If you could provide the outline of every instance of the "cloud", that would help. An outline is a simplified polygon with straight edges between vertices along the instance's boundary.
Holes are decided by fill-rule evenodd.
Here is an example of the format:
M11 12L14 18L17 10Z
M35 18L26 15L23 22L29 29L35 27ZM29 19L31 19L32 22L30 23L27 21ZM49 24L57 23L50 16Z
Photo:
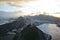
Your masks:
M35 0L32 1L32 0L6 0L5 2L4 0L0 0L1 3L0 4L8 4L15 7L19 7L22 8L22 11L25 11L25 12L39 11L39 10L43 12L44 10L45 12L50 12L51 14L52 12L59 12L60 11L60 1L59 0L39 0L38 2L35 2ZM34 1L34 2L33 1ZM3 3L4 2L4 3ZM34 2L35 2L35 3ZM23 8L22 7L23 7Z
M9 18L11 18L13 16L11 12L0 11L0 17Z
M5 5L9 2L6 1L0 1L0 5Z
M36 1L34 0L0 0L1 1Z
M0 5L3 5L10 4L11 6L15 6L22 7L20 6L27 2L34 1L36 0L0 0Z
M60 2L60 0L55 0L56 2Z
M12 12L4 11L0 11L0 17L7 18L14 18L22 16L26 16L27 14L21 11L16 12Z

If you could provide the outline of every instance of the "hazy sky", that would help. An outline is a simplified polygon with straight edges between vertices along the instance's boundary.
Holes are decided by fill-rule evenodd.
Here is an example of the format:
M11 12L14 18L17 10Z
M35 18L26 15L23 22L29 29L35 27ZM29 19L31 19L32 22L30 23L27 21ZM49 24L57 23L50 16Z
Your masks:
M20 11L26 12L26 14L34 12L39 11L43 13L43 12L47 12L51 14L53 15L55 15L51 13L58 12L60 12L60 0L41 0L31 1L25 0L27 1L21 0L23 1L13 1L15 0L11 1L3 1L1 0L0 3L0 11L7 11L11 12Z
M28 10L28 12L39 11L40 9L40 11L53 12L58 12L59 11L60 13L60 1L58 0L37 0L39 1L27 2L11 2L10 4L18 6L23 6L22 7L22 9L20 9L21 7L19 8L13 7L7 4L4 6L5 5L1 6L3 5L0 6L0 10L5 11L16 11L23 10L23 11L27 12Z
M11 12L20 11L20 8L11 6L9 5L3 5L1 6L0 7L0 11L4 11Z

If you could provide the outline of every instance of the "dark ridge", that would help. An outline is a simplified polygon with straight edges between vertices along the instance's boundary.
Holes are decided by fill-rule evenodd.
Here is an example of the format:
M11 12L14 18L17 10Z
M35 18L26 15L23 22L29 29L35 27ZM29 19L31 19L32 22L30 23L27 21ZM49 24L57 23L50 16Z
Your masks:
M46 40L46 39L43 32L40 30L35 26L33 25L32 27L30 24L25 28L21 31L22 32L17 33L13 39L14 40Z

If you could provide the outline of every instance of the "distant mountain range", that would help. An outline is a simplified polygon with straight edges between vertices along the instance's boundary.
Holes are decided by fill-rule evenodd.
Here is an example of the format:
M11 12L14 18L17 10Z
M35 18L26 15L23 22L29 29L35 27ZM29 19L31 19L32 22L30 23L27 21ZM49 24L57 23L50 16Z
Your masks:
M21 16L24 16L26 14L24 12L20 11L16 12L12 12L0 11L0 18L3 18L1 17L6 18L17 18Z
M19 29L20 29L26 25L31 24L33 24L37 26L38 25L45 23L53 23L58 25L59 27L60 25L60 18L53 17L53 16L41 15L38 15L34 16L30 16L20 17L16 19L15 20L15 21L2 25L0 25L0 32L2 29L4 33L5 31L8 32L13 30L14 29L18 30Z
M0 20L0 25L1 25L11 22L15 20L15 18L5 18L1 17Z
M8 27L9 30L10 27L14 28L18 28L23 26L27 24L33 24L37 25L45 23L54 23L58 25L60 25L60 18L55 17L51 16L43 15L37 15L35 16L30 16L20 17L16 19L15 20L15 21L2 25L0 25L0 27L4 27L2 28L7 27ZM11 20L13 19L8 19Z
M58 25L59 27L60 25L60 18L52 17L54 16L42 15L37 15L35 16L28 16L20 17L9 23L8 23L1 25L0 26L0 36L7 36L8 34L8 32L20 32L25 26L29 24L38 26L39 25L46 23L54 23ZM8 37L9 39L12 35ZM9 18L9 20L10 20L10 19ZM2 32L2 30L3 30L3 31Z

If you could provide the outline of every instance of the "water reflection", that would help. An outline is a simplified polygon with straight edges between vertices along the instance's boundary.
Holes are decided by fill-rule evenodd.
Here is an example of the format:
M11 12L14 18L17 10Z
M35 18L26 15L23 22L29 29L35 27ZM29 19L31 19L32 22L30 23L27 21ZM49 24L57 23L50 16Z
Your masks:
M51 35L52 36L52 40L60 40L60 28L56 26L58 25L55 24L43 24L39 26L36 26L44 32Z
M49 24L48 28L49 30L49 32L52 36L52 40L60 40L60 30L59 26L58 28L56 24Z

